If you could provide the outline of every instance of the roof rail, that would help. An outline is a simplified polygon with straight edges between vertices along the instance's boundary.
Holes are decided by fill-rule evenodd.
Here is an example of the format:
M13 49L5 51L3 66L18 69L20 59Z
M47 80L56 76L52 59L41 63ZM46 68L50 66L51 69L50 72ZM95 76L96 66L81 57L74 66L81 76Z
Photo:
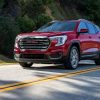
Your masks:
M87 21L89 20L83 19L77 19L79 20L83 20Z

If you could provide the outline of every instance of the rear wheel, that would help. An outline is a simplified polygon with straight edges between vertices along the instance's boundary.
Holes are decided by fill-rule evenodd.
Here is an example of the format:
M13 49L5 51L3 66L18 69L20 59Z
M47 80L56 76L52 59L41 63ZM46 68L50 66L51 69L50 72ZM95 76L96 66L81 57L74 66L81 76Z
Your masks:
M68 57L66 57L66 59L64 63L65 68L74 69L76 69L78 67L79 59L79 52L76 46L73 46L73 48L72 46L68 55Z
M95 64L98 65L100 65L100 55L99 53L99 58L95 60Z
M31 62L22 62L18 63L24 68L27 68L32 66L34 64Z

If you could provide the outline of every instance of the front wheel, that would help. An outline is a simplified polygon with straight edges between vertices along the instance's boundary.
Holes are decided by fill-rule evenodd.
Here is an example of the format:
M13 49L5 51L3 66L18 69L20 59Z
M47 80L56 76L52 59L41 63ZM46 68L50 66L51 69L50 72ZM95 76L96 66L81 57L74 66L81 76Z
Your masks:
M23 68L27 68L32 66L34 64L31 62L27 63L29 62L21 62L19 63L21 67L22 66Z
M76 69L78 67L79 59L79 52L76 46L73 46L73 48L72 46L68 55L68 57L66 57L66 59L64 63L65 68L74 69Z

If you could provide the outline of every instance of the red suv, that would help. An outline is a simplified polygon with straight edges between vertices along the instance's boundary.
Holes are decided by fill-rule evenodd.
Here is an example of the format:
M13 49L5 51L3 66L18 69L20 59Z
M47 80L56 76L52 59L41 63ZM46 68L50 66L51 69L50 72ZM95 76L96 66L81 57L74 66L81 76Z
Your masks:
M33 63L38 62L45 63L50 62L63 63L66 68L70 68L73 69L77 68L78 64L81 59L90 59L94 60L97 65L100 65L100 28L96 25L89 21L82 19L78 19L80 20L61 21L53 21L43 26L36 31L34 31L30 33L23 33L17 36L15 41L14 54L15 60L19 62L19 64L23 67L31 67Z

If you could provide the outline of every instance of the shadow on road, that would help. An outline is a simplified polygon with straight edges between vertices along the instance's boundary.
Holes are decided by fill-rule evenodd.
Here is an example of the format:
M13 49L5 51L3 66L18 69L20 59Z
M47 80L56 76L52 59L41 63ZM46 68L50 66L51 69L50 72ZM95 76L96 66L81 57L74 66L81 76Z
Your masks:
M94 73L96 72L91 72L93 73L80 75L73 77L60 79L50 83L50 82L45 83L45 84L33 86L31 87L18 89L10 91L7 92L2 94L1 92L0 96L0 100L73 100L74 97L74 100L100 100L100 94L99 96L100 90L100 73L96 74Z
M33 75L40 77L45 77L50 75L61 74L71 72L82 70L83 70L96 67L96 65L94 64L86 64L82 63L78 65L80 66L76 69L74 70L69 69L65 69L63 65L57 65L49 66L51 65L47 66L42 66L42 64L39 68L39 66L34 66L33 64L33 66L29 68L25 68L23 69L29 70L33 70Z
M32 67L28 68L29 67L23 69L34 70L39 70L43 71L41 70L45 71L46 69L46 71L57 70L72 70L70 69L64 68L66 67L60 64L60 65L55 64L57 65L55 65L49 66L51 65L47 66L43 66L41 65L40 67L35 65L36 66L33 65ZM90 68L96 66L95 64L81 64L83 63L79 64L78 68L74 70L77 70L85 68Z

